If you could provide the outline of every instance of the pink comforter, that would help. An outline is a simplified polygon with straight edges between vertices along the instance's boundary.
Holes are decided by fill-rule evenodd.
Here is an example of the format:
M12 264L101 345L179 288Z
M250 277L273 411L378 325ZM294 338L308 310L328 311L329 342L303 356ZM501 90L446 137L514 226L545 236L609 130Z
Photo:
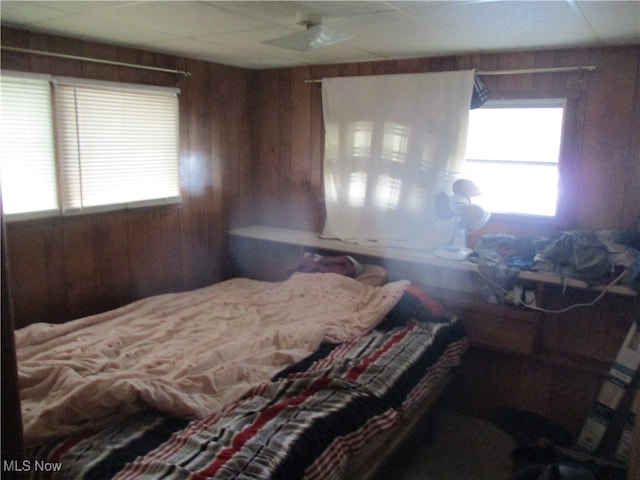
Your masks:
M284 282L273 283L244 279L234 279L194 291L151 297L111 311L62 324L35 324L16 331L16 341L23 420L26 441L30 445L87 428L99 428L120 417L150 406L166 413L190 417L201 417L240 397L249 387L269 379L278 371L312 353L322 341L341 341L366 332L375 326L398 301L408 282L394 282L381 287L373 287L337 274L313 274L299 273Z

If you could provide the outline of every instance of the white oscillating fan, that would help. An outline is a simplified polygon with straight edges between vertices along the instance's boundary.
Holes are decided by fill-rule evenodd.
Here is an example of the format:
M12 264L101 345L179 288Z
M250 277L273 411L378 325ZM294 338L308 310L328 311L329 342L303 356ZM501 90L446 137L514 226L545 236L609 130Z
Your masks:
M449 224L453 226L453 238L451 243L437 249L435 255L441 258L460 261L467 259L473 250L467 247L466 240L467 235L485 225L489 219L490 213L481 206L477 201L481 193L476 184L469 179L451 177L446 179L435 187L433 194L433 200L432 204L435 217L442 224Z

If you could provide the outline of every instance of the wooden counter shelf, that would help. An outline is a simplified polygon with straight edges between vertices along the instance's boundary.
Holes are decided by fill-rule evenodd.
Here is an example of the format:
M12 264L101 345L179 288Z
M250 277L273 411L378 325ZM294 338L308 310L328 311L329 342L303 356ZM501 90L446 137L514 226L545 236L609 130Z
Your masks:
M499 352L521 355L535 355L538 349L542 320L546 315L541 312L512 306L487 303L478 288L484 281L478 271L478 265L468 261L455 261L439 258L431 252L398 248L359 245L332 239L324 239L316 232L260 225L252 225L231 230L230 235L239 239L292 246L299 256L306 250L347 254L381 261L390 271L392 279L400 278L404 275L436 296L453 312L462 318L472 343L479 347ZM536 286L538 306L544 302L543 293L546 287L562 288L567 287L598 293L605 287L591 287L586 282L575 279L564 279L550 272L521 271L519 277L523 283ZM608 295L635 296L636 292L630 288L619 284L608 288ZM576 364L571 359L556 354L540 357L555 363ZM438 285L432 282L434 270L440 272L440 280L449 281L450 286Z
M478 272L477 264L467 261L455 261L439 258L429 251L377 246L365 246L333 239L321 238L319 233L309 231L261 225L251 225L232 229L229 233L233 237L278 243L301 247L354 255L361 255L369 257L406 262L453 270L469 272ZM601 291L605 286L591 286L581 280L569 278L563 278L551 272L544 272L522 271L519 275L520 279L527 282L564 286L586 290ZM636 296L636 291L629 287L622 285L615 285L608 288L608 293L626 296Z

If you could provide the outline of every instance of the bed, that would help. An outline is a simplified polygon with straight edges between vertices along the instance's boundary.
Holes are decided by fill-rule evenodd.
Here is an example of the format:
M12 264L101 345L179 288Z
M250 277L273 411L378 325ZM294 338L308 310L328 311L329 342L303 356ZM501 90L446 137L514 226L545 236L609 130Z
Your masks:
M150 297L111 311L59 325L35 324L16 331L16 350L28 468L31 478L99 479L182 478L340 479L369 476L423 413L448 380L468 345L462 324L419 289L405 280L374 286L338 273L296 273L282 283L236 278L194 291Z

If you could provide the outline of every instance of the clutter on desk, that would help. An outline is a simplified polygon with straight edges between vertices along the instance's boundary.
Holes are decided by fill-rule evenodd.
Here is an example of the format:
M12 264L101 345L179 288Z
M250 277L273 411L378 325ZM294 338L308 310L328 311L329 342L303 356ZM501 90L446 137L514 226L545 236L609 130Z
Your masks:
M569 230L552 237L528 237L520 238L506 234L489 234L482 236L475 248L470 260L477 263L479 272L489 280L483 292L488 302L520 305L525 304L535 306L535 288L522 283L518 276L523 271L547 272L556 274L563 278L576 278L584 281L589 285L607 285L619 276L619 283L628 286L636 291L640 290L640 231L627 232L614 230Z

